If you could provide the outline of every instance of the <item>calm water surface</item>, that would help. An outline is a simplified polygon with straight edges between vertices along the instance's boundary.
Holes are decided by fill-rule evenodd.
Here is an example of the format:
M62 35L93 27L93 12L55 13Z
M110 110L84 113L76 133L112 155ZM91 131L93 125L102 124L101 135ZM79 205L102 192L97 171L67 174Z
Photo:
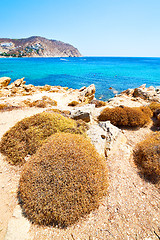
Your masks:
M93 83L95 84L96 88L96 98L102 97L103 100L106 100L115 95L109 89L110 86L120 92L128 88L134 88L146 83L147 87L151 85L155 86L160 86L160 58L137 58L115 57L82 57L80 58L4 58L0 58L0 77L7 76L12 78L12 82L18 78L25 77L26 84L43 85L47 84L52 85L56 85L65 86L73 88L80 88L83 86L88 86Z

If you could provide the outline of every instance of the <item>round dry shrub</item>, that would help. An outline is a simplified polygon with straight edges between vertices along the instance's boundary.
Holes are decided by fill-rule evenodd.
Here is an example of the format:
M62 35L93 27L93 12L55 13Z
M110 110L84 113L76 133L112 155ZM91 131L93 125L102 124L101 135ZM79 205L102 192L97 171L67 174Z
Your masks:
M141 111L143 112L151 118L152 116L153 118L153 113L151 109L147 106L144 106L140 107Z
M157 126L160 127L160 113L157 117Z
M149 108L152 110L153 114L154 114L156 110L160 109L160 103L158 102L152 102L151 104L150 102Z
M127 124L128 122L128 120L126 112L124 109L125 108L118 107L114 107L116 108L105 108L101 113L98 118L99 121L108 121L108 120L114 125L122 125L122 126Z
M136 127L140 126L140 127L144 125L150 121L150 118L147 112L147 115L144 110L142 112L141 108L135 108L137 107L132 108L128 107L116 107L114 108L105 108L101 113L98 118L99 121L109 121L114 125L119 126L123 126Z
M108 184L108 176L104 160L96 151L94 147L87 138L85 138L81 135L75 135L68 133L58 133L51 136L47 141L32 157L25 165L19 183L19 197L26 216L33 222L42 225L57 225L60 227L66 227L76 222L80 218L89 213L93 210L99 207L100 202L102 198L106 193Z
M139 168L141 172L142 173L148 176L155 176L160 177L160 132L157 132L153 134L148 136L145 140L137 144L137 145L134 151L134 158L135 162Z
M78 126L77 122L72 119L64 117L60 114L56 113L43 112L24 119L15 124L13 127L4 134L0 143L0 152L5 155L10 163L16 165L25 163L25 158L28 154L31 155L35 153L37 149L41 146L45 139L51 135L57 132L68 132L78 134L84 134L85 130L82 125Z

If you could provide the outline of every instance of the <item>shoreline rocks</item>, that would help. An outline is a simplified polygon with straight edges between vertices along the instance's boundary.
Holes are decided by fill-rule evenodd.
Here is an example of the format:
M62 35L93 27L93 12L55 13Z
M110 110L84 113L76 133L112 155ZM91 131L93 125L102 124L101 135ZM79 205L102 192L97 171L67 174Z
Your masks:
M147 88L145 83L139 87L134 89L128 89L119 94L118 96L126 95L134 98L139 98L150 101L155 101L160 102L160 89L158 88L154 88L156 87L151 86Z

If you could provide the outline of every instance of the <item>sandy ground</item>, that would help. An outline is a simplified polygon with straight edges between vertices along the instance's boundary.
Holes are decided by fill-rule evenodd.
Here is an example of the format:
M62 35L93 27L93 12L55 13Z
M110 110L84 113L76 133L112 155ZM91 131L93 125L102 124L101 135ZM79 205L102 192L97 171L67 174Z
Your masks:
M104 239L108 240L113 239L122 239L126 240L137 239L160 239L160 194L155 186L140 177L133 161L131 152L136 143L142 140L151 131L150 127L151 126L137 130L124 130L124 134L127 139L127 144L119 146L116 152L109 156L106 160L106 164L109 170L109 185L108 194L104 199L99 209L93 212L84 219L79 221L78 223L66 229L61 229L50 227L39 227L33 224L30 230L30 238L27 240L47 240L51 239L60 240L66 239L73 240L95 240ZM16 193L21 170L21 168L11 166L7 163L2 155L0 155L0 236L0 240L4 239L8 222L12 215L14 209L17 203ZM27 116L43 111L45 109L31 109L15 110L8 112L0 112L0 137L11 127L18 121Z

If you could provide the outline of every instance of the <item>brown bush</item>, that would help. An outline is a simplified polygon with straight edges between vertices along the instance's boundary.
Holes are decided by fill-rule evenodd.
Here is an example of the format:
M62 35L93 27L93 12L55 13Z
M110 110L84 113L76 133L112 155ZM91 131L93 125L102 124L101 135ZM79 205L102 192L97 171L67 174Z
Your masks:
M108 183L108 177L104 159L100 156L98 154L90 141L79 135L75 135L67 133L57 133L59 134L52 135L44 145L39 149L35 155L33 155L31 160L25 164L19 183L19 194L24 211L28 218L33 222L42 225L57 225L60 227L66 227L74 223L82 217L98 207L101 199L106 194Z
M49 106L49 105L52 106L57 106L57 102L54 100L46 96L43 96L42 99L38 100L32 101L28 99L29 100L24 100L23 103L29 107L34 107L45 108Z
M20 108L19 106L13 106L7 103L1 103L0 106L0 111L12 111L12 110Z
M153 113L151 109L147 106L144 106L140 107L141 111L143 112L151 118L152 116L153 118Z
M152 102L149 106L150 110L151 109L153 113L154 114L156 110L160 109L160 103L158 102Z
M134 158L135 162L139 168L141 172L142 173L148 176L155 177L155 176L159 178L160 178L160 132L157 132L153 134L148 136L146 139L138 144L137 145L134 151Z
M71 113L69 110L63 110L63 111L59 109L55 108L50 109L46 110L46 112L49 112L54 113L52 112L56 113L61 114L66 117L69 117Z
M146 114L144 110L142 112L141 108L137 108L121 107L117 107L113 108L105 108L101 113L98 118L99 121L107 121L109 120L113 125L120 126L124 126L135 127L142 126L149 122L150 120L150 118L148 114Z
M24 119L19 122L3 135L2 139L0 143L0 150L7 158L10 163L16 165L25 163L25 158L28 154L31 155L35 153L37 149L41 146L45 139L51 135L57 132L69 132L77 134L82 134L85 132L85 128L82 126L78 126L77 122L71 119L65 117L59 114L53 113L41 113Z
M73 101L69 103L68 106L73 106L73 107L78 105L80 103L77 101Z

